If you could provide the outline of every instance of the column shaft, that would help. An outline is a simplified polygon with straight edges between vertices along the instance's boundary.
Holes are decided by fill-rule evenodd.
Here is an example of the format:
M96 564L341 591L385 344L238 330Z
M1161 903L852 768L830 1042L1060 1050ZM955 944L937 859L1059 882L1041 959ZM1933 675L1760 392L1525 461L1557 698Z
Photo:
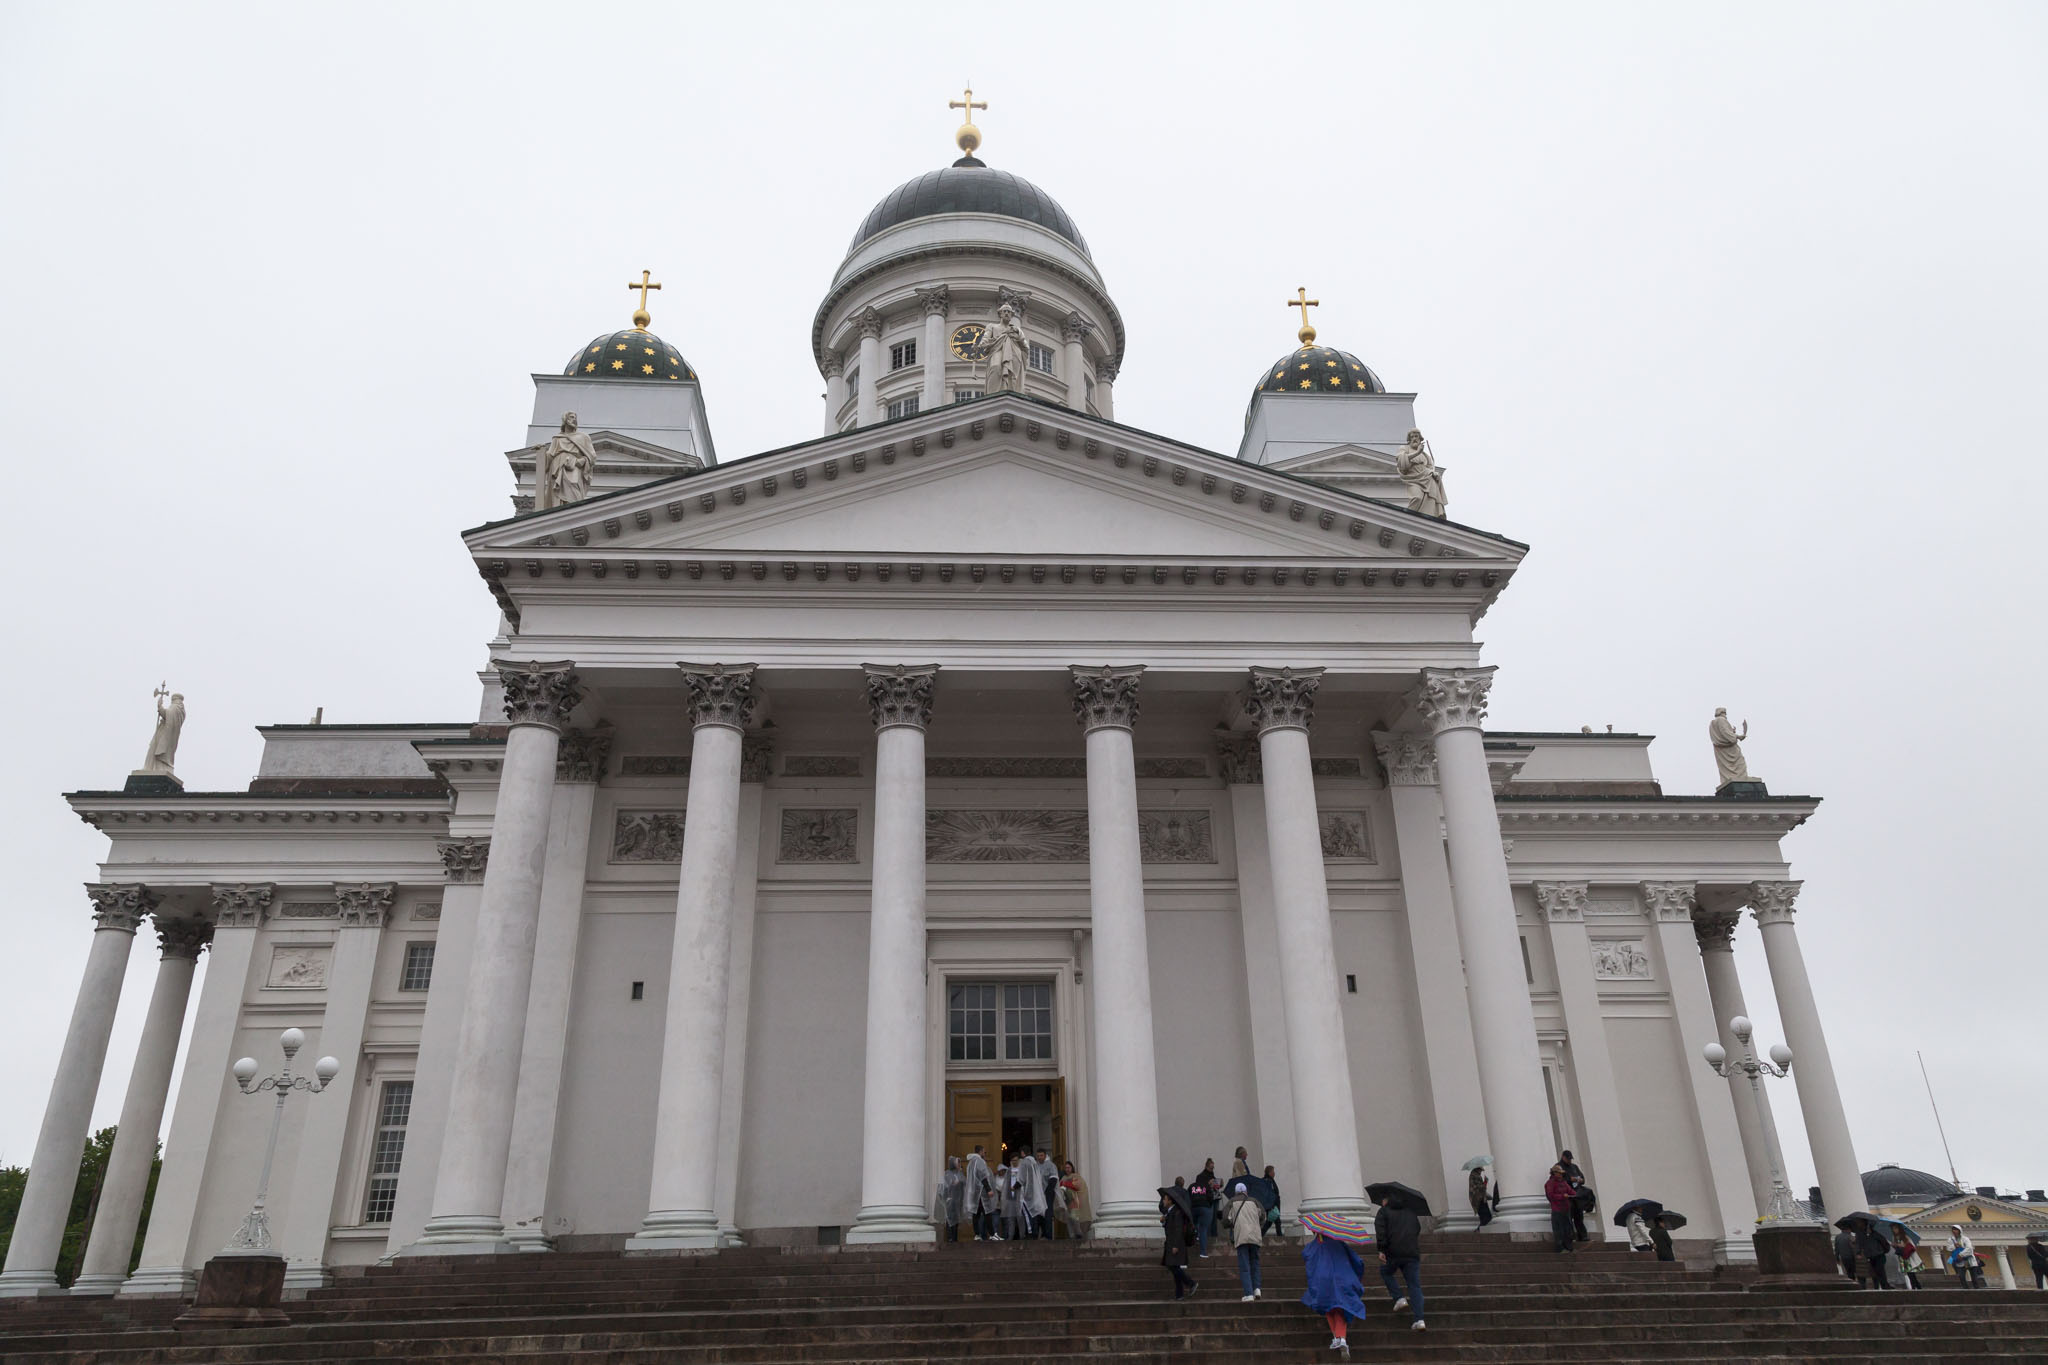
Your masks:
M1713 1017L1721 1043L1731 1057L1741 1057L1743 1045L1729 1026L1731 1019L1749 1016L1730 937L1740 912L1720 916L1702 915L1694 919ZM1771 1153L1781 1151L1767 1095L1761 1098L1747 1078L1736 1073L1727 1078L1756 1208L1760 1211L1768 1208L1772 1184Z
M936 307L928 303L924 319L924 333L922 341L923 379L921 406L926 411L934 410L945 403L946 314L943 302Z
M81 1269L71 1289L75 1295L110 1295L118 1291L127 1276L168 1098L169 1086L198 959L208 928L202 921L160 919L156 919L162 952L139 1043Z
M868 666L868 690L878 726L864 1090L862 1207L848 1236L850 1242L931 1242L936 1239L929 1212L925 1164L926 1121L925 731L935 670L884 669Z
M871 307L859 321L861 336L859 347L860 364L857 379L857 425L864 428L873 426L879 419L878 389L882 372L880 342L881 316Z
M1608 1191L1601 1212L1609 1212L1637 1193L1626 1140L1625 1126L1593 964L1590 938L1583 919L1587 888L1585 883L1538 883L1535 891L1547 921L1556 965L1576 1090L1585 1121L1588 1151L1580 1155L1593 1189ZM1596 1221L1607 1240L1625 1240L1625 1233L1604 1216Z
M1114 420L1113 397L1113 384L1117 376L1117 367L1113 360L1105 358L1096 363L1097 387L1095 393L1095 401L1098 415L1106 420Z
M1257 1093L1259 1152L1262 1163L1291 1174L1299 1169L1299 1152L1295 1137L1293 1100L1284 1011L1285 991L1281 979L1262 780L1257 770L1257 750L1254 742L1248 762L1238 753L1227 756L1225 766L1237 867L1241 931L1244 944L1254 1083ZM1300 1192L1291 1179L1282 1182L1283 1216L1292 1221Z
M741 1162L753 961L753 941L763 809L762 782L743 770L739 812L739 862L735 881L731 963L728 991L723 1090L720 1114L717 1202L720 1242L727 1247L743 1244L736 1221L737 1191Z
M1793 922L1793 904L1801 882L1753 882L1750 901L1761 930L1781 1020L1794 1058L1793 1074L1829 1221L1868 1207L1832 1061Z
M843 360L835 353L827 353L825 374L827 385L822 433L828 436L838 433L839 428L839 416L847 400L847 391Z
M154 901L141 886L87 888L95 903L97 924L60 1055L0 1280L0 1298L56 1291L55 1271L127 963L141 916L153 907Z

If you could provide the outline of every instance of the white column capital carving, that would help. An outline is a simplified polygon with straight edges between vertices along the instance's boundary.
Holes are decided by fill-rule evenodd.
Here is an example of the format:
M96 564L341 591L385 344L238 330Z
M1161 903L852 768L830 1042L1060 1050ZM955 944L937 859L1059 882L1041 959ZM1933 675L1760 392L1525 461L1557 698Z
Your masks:
M774 751L774 739L767 734L749 733L742 736L740 778L743 783L763 783L771 776Z
M1795 903L1803 881L1753 881L1749 887L1749 907L1759 925L1793 922Z
M159 940L161 958L196 958L212 939L213 925L204 920L192 918L169 917L159 913L152 917Z
M1074 311L1069 313L1062 323L1062 340L1069 343L1082 342L1096 327L1078 312Z
M501 663L497 669L504 691L504 712L511 726L530 725L558 731L566 728L569 714L583 698L571 661L547 662Z
M144 916L154 912L159 900L146 886L139 884L87 884L86 891L93 904L96 928L134 934Z
M1585 882L1539 882L1534 883L1535 896L1547 919L1553 922L1583 922L1589 887Z
M336 893L339 910L339 923L343 927L381 928L387 919L395 897L396 885L390 882L374 883L337 883Z
M1033 297L1031 291L1021 290L1008 286L998 286L998 309L1006 305L1013 309L1016 321L1021 327L1026 319L1027 309Z
M950 291L947 285L942 284L934 286L917 288L915 292L925 316L947 317L950 306Z
M894 726L908 726L921 730L927 728L931 716L937 665L889 665L863 664L872 721L878 731Z
M1303 669L1252 667L1244 706L1261 734L1278 729L1309 729L1312 720L1314 700L1325 670L1321 668Z
M678 663L689 691L689 715L693 727L717 726L744 731L752 718L758 699L754 684L756 665L750 663L737 665Z
M1691 922L1696 906L1696 884L1691 882L1664 882L1644 881L1638 885L1646 909L1652 918L1660 922Z
M1489 666L1484 668L1422 669L1420 681L1410 696L1411 703L1435 734L1458 728L1479 729L1487 711L1487 700L1497 668Z
M1101 728L1133 729L1139 714L1139 685L1145 666L1076 666L1069 666L1074 689L1074 711L1085 733Z
M595 783L603 777L614 737L613 727L608 723L601 723L589 731L567 728L561 731L557 756L556 777L558 782Z
M1734 934L1740 922L1740 909L1717 911L1699 910L1693 916L1693 924L1698 944L1702 951L1732 951Z
M457 839L438 841L437 847L447 881L453 884L480 884L484 879L490 848L490 840L486 838L465 837Z
M1257 785L1263 783L1263 754L1256 736L1248 733L1223 731L1217 735L1217 748L1223 779L1229 785Z
M1374 731L1371 737L1390 786L1434 786L1438 784L1437 763L1433 736L1417 731Z
M210 888L216 928L230 927L259 928L268 912L275 890L274 884L215 884Z
M870 305L854 315L851 320L855 323L860 335L864 339L879 338L884 326L883 314Z
M1119 367L1117 360L1113 357L1103 357L1096 360L1095 365L1095 371L1098 381L1104 383L1114 383L1118 375Z
M839 352L829 350L824 353L822 365L822 374L828 379L843 376L845 368L845 359Z

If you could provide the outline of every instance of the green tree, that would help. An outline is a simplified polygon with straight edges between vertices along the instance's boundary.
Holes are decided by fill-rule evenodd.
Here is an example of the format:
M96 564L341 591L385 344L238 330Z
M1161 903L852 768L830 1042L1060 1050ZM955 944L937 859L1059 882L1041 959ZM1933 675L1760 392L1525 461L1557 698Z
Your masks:
M117 1131L113 1125L92 1134L82 1155L56 1270L58 1283L69 1286L77 1275L91 1231ZM0 1167L0 1256L4 1256L11 1238L28 1174L26 1167ZM160 1146L153 1161L135 1241L127 1267L132 1271L139 1260L142 1240L161 1167Z

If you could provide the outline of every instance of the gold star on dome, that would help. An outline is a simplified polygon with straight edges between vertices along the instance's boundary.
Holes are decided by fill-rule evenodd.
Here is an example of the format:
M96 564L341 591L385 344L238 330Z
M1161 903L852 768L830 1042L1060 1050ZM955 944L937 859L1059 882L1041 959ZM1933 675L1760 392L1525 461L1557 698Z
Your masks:
M1302 370L1307 370L1309 366L1308 362L1302 362L1298 368Z
M601 349L601 345L593 345L590 349L590 354L597 354Z
M1355 381L1357 388L1363 390L1367 388L1366 382L1362 380Z
M620 343L616 344L616 350L624 351L628 349L628 345L625 343Z
M1304 389L1308 389L1312 387L1311 381L1307 379L1300 380L1300 388Z
M1284 367L1283 369L1275 371L1273 377L1277 379L1284 378L1285 374Z
M584 367L585 372L589 372L594 371L596 367L595 362L588 362Z
M652 375L655 367L650 364L643 364L640 371L645 375Z
M1342 381L1340 376L1329 376L1329 383L1333 386L1341 386Z
M622 370L624 366L624 361L615 359L610 363L613 370Z
M647 347L643 348L645 354L651 356L657 354L653 347Z
M1325 362L1326 367L1335 368L1338 366L1338 362L1333 359Z

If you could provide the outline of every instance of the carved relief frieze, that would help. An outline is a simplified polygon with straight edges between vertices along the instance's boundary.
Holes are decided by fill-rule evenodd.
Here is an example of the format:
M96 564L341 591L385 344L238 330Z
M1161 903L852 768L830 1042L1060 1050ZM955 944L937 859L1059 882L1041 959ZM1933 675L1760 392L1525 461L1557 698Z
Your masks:
M1088 860L1088 830L1086 809L956 809L928 810L926 820L927 861L931 863L1079 863Z
M320 989L327 984L331 948L324 945L275 945L273 951L264 986L270 989Z
M1363 776L1362 760L1355 756L1324 756L1311 758L1312 775L1319 777L1356 778Z
M336 918L341 910L338 903L332 900L287 900L278 905L274 913L278 919L315 920Z
M682 810L622 810L616 811L613 835L608 861L615 864L646 863L679 863L682 855L685 815Z
M927 777L968 778L1006 778L1085 779L1085 761L1082 757L1059 756L935 756L926 759Z
M437 901L415 905L410 912L410 918L417 922L432 922L437 921L441 918L442 903Z
M1199 756L1138 757L1135 761L1135 775L1141 779L1207 779L1210 775L1210 764Z
M1216 862L1211 815L1207 810L1141 809L1139 813L1139 829L1142 860L1147 863L1162 864L1182 863L1209 864Z
M853 863L857 861L858 812L851 808L788 808L781 812L777 862L788 864L814 864Z
M783 771L784 777L858 777L861 773L861 760L855 755L790 755L784 759Z
M690 757L686 755L639 754L626 756L621 759L620 770L622 776L687 776L690 770Z
M1326 860L1374 862L1369 822L1365 812L1356 810L1340 810L1319 812L1318 821L1322 854Z
M1640 940L1595 940L1590 945L1595 977L1600 980L1650 980L1654 974L1645 943Z

